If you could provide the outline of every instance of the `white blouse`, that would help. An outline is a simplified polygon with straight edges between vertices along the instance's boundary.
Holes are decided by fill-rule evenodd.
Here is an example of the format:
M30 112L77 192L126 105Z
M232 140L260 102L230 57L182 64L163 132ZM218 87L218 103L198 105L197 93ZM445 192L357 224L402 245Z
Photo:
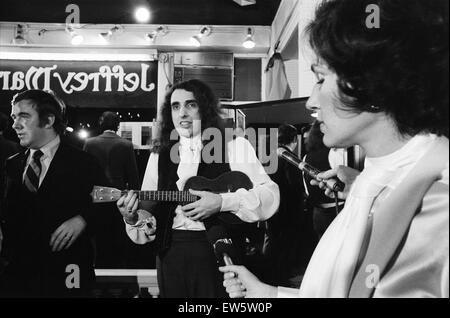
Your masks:
M377 213L377 208L390 193L397 187L423 155L428 152L434 142L441 142L448 139L434 135L417 135L400 149L389 155L377 158L366 158L365 168L352 185L343 210L334 220L322 237L311 259L299 290L280 287L278 289L278 297L347 297L366 228L369 213ZM423 200L422 212L415 216L409 230L407 239L394 265L381 280L375 291L374 297L448 297L448 272L449 254L448 250L449 218L449 210L427 213L434 200L438 198L431 200ZM448 160L446 168L442 173L439 181L448 187ZM448 193L442 194L448 202Z

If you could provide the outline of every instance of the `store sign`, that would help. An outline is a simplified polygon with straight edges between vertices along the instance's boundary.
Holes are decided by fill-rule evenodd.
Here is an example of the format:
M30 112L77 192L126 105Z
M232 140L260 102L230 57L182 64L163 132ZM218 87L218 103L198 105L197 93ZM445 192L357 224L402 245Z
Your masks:
M14 95L19 92L30 89L52 90L65 101L68 105L76 107L119 108L156 107L157 95L157 62L137 62L67 61L34 61L12 60L1 60L0 65L0 82L1 94L0 99L2 106L8 105Z

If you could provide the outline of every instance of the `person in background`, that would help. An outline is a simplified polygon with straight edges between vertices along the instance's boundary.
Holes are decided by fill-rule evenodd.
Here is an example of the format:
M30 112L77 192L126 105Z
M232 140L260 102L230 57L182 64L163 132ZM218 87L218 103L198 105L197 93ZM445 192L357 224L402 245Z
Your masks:
M0 185L2 185L0 192L0 199L3 195L3 191L5 187L5 181L4 176L6 159L15 154L19 152L21 149L20 145L13 141L5 138L4 134L9 124L9 117L3 113L0 112Z
M345 201L339 200L337 208L335 199L328 197L319 187L309 184L312 178L307 174L303 174L307 196L307 205L312 211L314 228L316 235L320 238L337 215L343 207ZM306 141L307 154L304 156L303 160L320 171L326 171L332 168L337 168L337 166L331 166L329 158L330 149L324 145L322 140L323 134L320 130L320 121L315 121L309 131Z
M292 165L281 157L279 156L277 172L270 176L274 182L278 184L280 191L280 202L279 211L267 221L267 231L265 239L264 253L267 258L265 262L266 266L266 280L273 284L288 286L299 286L299 282L305 270L313 251L317 240L312 225L312 214L305 210L304 203L305 196L301 171L296 167ZM297 148L298 140L298 132L296 128L291 125L284 124L278 127L278 147L291 153Z
M317 77L317 82L307 103L308 108L317 112L324 143L327 147L346 148L359 144L366 155L363 172L341 166L318 175L322 180L337 177L346 184L345 190L336 195L346 200L345 206L323 235L313 254L299 290L272 286L262 283L243 266L227 266L219 269L224 272L224 284L231 297L440 297L449 298L449 163L448 116L449 95L448 0L330 0L322 2L307 30L311 46L317 57L311 68ZM313 182L325 189L325 182ZM334 192L326 189L326 195L335 196ZM374 9L378 14L370 14Z
M158 284L161 297L173 298L222 297L226 296L221 280L213 247L219 239L231 237L234 246L241 233L238 228L235 236L230 224L219 217L228 210L237 220L250 223L265 220L275 213L279 205L279 188L265 172L251 144L243 136L227 141L223 132L220 104L209 86L198 80L189 80L175 85L167 92L161 112L161 136L158 148L150 155L141 190L183 190L185 182L191 177L198 176L214 179L227 172L238 171L248 175L254 187L248 190L243 188L225 193L218 194L206 191L189 190L191 194L200 197L197 201L182 206L177 203L158 202L153 208L147 202L138 200L136 195L131 191L116 203L125 221L126 232L135 243L142 244L154 241L158 252L157 263ZM216 132L212 139L202 133L207 129ZM215 156L210 152L220 151L220 155Z
M9 124L9 117L3 113L0 112L0 166L2 173L4 170L4 164L7 158L21 150L20 145L15 142L4 137L4 133L6 130Z
M59 136L64 143L79 149L83 149L84 144L84 140L74 131L72 127L69 126L69 121L77 117L76 111L74 107L67 105L63 99L58 96L52 91L47 91L54 95L55 99L59 104L64 111L64 126L66 126L65 131Z
M16 132L22 146L27 148L6 160L6 184L5 195L2 201L4 224L4 245L1 253L7 263L6 267L0 277L0 296L5 297L88 297L95 278L93 263L93 253L89 228L92 218L92 200L90 194L94 184L101 181L100 168L94 158L86 153L62 142L60 136L64 130L63 112L58 101L53 94L39 90L27 90L14 96L12 103L11 116L13 120L13 128Z
M99 125L101 132L98 136L87 139L83 149L98 159L100 164L103 169L108 180L109 186L121 189L138 189L139 185L139 179L137 165L132 143L130 141L120 137L117 133L120 123L119 117L115 112L106 111L99 117Z
M120 117L115 113L110 111L106 111L101 114L98 121L101 134L86 140L83 149L88 153L97 158L103 170L108 182L104 185L122 190L129 189L140 189L137 164L132 142L121 137L117 133L120 123ZM102 203L96 207L98 212L95 218L96 266L102 268L126 268L133 265L140 251L139 246L132 244L123 230L123 220L116 211L117 209L115 203Z
M5 187L6 189L5 167L6 159L15 154L19 152L21 148L18 144L4 137L4 133L8 127L9 121L9 117L6 115L0 112L0 199L3 198L4 192ZM0 251L1 253L3 237L2 230L2 225L0 221ZM0 205L0 220L2 220L2 211Z

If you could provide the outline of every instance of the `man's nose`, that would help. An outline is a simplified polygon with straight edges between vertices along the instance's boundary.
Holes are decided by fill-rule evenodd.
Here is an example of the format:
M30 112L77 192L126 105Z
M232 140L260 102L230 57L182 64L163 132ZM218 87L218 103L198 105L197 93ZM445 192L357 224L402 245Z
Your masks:
M184 117L188 115L188 111L186 107L185 106L181 106L180 109L179 113L180 117Z
M15 129L19 129L19 121L20 120L16 119L14 120L13 121L12 128Z

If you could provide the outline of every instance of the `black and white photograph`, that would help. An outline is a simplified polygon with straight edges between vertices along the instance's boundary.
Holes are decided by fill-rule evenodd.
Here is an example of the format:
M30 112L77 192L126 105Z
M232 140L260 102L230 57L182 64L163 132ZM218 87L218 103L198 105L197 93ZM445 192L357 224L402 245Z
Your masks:
M449 298L449 0L2 0L0 4L0 302L21 299L146 299L143 304L164 305L168 314L193 313L203 316L232 313L277 313L288 304L294 311L303 299L379 298Z

